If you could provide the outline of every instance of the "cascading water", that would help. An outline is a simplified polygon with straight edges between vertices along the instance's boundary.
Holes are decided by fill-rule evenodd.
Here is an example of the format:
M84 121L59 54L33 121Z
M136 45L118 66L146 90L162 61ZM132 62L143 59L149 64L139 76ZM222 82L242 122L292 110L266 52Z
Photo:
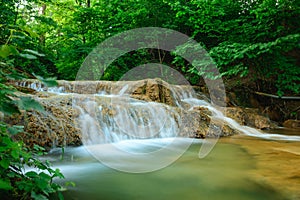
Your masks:
M115 142L132 139L160 138L173 137L188 137L181 133L181 114L183 110L192 110L196 107L200 107L208 109L211 113L211 119L219 120L242 133L247 135L266 139L283 140L300 140L300 136L292 136L277 134L269 134L247 126L242 126L234 120L225 116L222 111L222 109L212 105L206 100L197 98L198 96L190 86L167 85L164 82L164 86L169 88L174 101L174 106L170 106L163 103L139 100L131 96L135 88L141 84L129 81L112 82L104 81L97 81L91 82L85 81L79 82L58 81L60 86L48 88L40 82L36 80L29 80L21 82L17 82L16 85L33 89L37 91L42 91L62 95L73 94L73 106L81 112L79 119L82 131L88 137L82 138L89 144L94 144L111 142Z
M77 106L81 114L79 118L83 134L89 138L82 138L88 144L96 144L112 142L117 142L126 139L136 139L173 137L177 135L179 131L179 128L177 122L179 119L179 115L169 106L163 104L152 102L145 102L133 99L124 99L118 96L111 97L113 96L106 97L105 95L101 97L95 97L97 101L89 100L84 101L82 107Z

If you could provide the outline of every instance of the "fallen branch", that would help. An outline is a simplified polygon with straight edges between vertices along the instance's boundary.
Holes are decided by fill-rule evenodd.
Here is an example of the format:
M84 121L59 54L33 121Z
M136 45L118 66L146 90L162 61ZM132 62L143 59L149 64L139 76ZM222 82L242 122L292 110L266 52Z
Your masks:
M254 93L262 96L265 96L273 98L281 99L290 100L300 100L300 96L280 96L264 93L260 92L256 92Z

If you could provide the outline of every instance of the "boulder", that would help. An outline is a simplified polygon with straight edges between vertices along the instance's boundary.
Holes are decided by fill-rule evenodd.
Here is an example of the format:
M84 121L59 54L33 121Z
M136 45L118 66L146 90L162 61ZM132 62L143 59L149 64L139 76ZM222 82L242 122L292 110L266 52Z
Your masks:
M300 120L294 120L291 119L284 121L283 126L287 128L295 128L300 129Z
M170 88L169 84L165 82L160 79L145 79L147 80L139 81L134 84L128 92L132 98L138 99L140 100L164 103L168 105L175 106L176 104L174 94L173 96L172 91Z
M225 115L228 117L233 119L239 123L239 124L248 126L253 127L259 129L269 129L277 127L276 123L272 122L269 118L259 113L258 109L249 108L233 107L227 107L225 110Z
M206 108L201 107L197 107L192 110L187 111L183 111L181 115L181 119L182 135L194 138L211 138L235 135L239 133L239 132L231 127L225 122L221 120L216 119L211 116L211 112Z

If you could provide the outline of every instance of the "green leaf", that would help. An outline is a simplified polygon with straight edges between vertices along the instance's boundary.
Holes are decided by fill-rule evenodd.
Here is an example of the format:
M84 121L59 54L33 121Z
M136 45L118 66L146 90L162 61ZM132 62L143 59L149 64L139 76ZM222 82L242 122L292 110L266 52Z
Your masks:
M22 51L27 52L33 54L37 56L45 56L45 55L33 50L27 49L26 49Z
M18 105L20 110L29 110L33 109L37 111L43 112L44 110L43 106L38 102L32 98L31 97L27 97L23 96L19 98L21 99L19 100L17 100L17 105Z
M55 169L54 176L54 177L58 177L62 179L65 178L63 174L61 173L59 169Z
M38 152L42 152L45 151L45 148L38 145L34 144L33 149Z
M18 55L20 56L27 59L34 60L32 59L37 59L37 57L33 55L29 54L25 54L21 53Z
M5 76L9 79L14 80L21 80L25 78L25 76L24 75L19 73L19 72L14 71L13 70L11 74L7 74L7 76Z
M10 161L6 159L2 159L0 162L0 166L4 168L4 169L8 169L10 162Z
M56 193L58 194L58 196L59 200L64 200L64 197L61 192Z
M15 46L9 45L1 45L0 50L0 57L5 58L6 58L11 55L15 55L19 54L19 53Z
M39 177L43 179L47 182L51 180L51 176L50 176L47 174L43 172L42 171L39 175Z
M24 26L20 28L24 28L22 29L27 32L27 34L28 32L30 36L33 37L37 37L35 38L39 37L39 35L28 27L26 26Z
M48 87L54 87L58 85L58 84L55 77L45 78L42 77L33 73L34 76Z
M7 131L8 129L8 131L11 135L15 135L19 133L24 131L24 126L21 126L15 125L11 127L8 127Z
M70 181L66 182L65 181L65 185L66 187L70 186L75 187L76 185L74 182Z
M0 111L4 113L4 114L11 115L17 113L19 113L19 109L18 108L14 103L10 102L2 102L0 99Z
M11 156L15 159L19 159L20 155L19 157L19 151L15 150L14 150L12 151L11 152Z
M41 194L38 194L33 191L31 193L31 198L33 198L35 200L47 200L49 199L45 196Z
M10 190L14 188L12 187L9 181L5 181L1 179L0 180L0 189L6 190Z
M37 173L33 171L30 171L25 174L25 175L31 178L35 178L39 176L38 175Z

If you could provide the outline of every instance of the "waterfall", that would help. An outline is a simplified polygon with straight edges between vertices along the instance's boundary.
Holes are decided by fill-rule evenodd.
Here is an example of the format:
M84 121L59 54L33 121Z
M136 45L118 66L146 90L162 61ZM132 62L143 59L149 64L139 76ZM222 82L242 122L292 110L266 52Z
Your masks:
M37 91L52 93L58 95L72 95L73 101L73 108L78 110L80 114L78 118L82 135L83 143L91 145L94 144L113 143L127 140L180 137L191 137L192 135L187 133L186 128L189 132L190 128L185 122L189 120L196 120L191 117L186 119L192 111L199 107L210 112L209 118L214 121L218 121L245 135L267 139L280 140L300 140L300 136L292 136L266 133L251 127L241 125L234 120L224 115L223 109L212 105L206 98L200 99L198 98L204 94L197 94L191 86L170 85L162 81L156 81L150 80L113 82L105 81L58 81L58 86L50 88L47 87L37 80L28 80L15 83L16 85L33 89ZM165 91L157 91L160 87L154 88L155 84L162 86ZM158 92L155 97L155 91ZM154 84L149 86L150 83ZM148 90L154 90L149 92Z
M124 98L117 96L106 96L104 95L100 97L95 95L94 100L90 99L75 103L81 114L79 118L80 123L83 135L83 141L87 144L93 144L117 142L127 139L142 139L175 137L180 134L179 131L179 123L180 117L178 112L172 107L164 104L152 102L145 102L130 98Z

